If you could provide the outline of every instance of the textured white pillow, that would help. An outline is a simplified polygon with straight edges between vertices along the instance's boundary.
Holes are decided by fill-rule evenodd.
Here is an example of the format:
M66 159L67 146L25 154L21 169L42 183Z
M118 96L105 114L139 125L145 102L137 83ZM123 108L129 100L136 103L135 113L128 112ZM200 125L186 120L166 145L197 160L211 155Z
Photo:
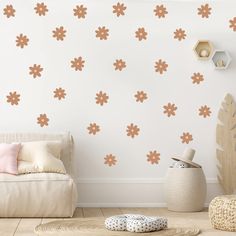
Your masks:
M61 145L61 141L35 141L33 142L22 142L21 145L22 146L18 156L18 173L21 174L39 172L52 172L61 173L65 174L66 172L65 168L61 160L60 159Z

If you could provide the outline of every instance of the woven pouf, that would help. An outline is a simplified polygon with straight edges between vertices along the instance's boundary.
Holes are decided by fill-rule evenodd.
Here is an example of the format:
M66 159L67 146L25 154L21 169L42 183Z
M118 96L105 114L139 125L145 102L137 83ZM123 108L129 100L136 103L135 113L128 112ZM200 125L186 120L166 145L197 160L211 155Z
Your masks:
M222 195L224 196L219 196L214 198L211 202L209 206L209 217L213 228L221 230L230 231L236 232L236 195Z

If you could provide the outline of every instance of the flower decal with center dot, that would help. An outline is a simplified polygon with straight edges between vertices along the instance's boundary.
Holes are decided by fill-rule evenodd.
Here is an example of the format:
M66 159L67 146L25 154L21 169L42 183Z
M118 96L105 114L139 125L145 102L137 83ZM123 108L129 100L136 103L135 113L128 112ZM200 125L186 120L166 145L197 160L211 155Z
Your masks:
M63 41L66 36L66 31L62 25L61 27L59 27L52 31L53 33L53 37L58 41Z
M188 132L183 132L182 136L180 136L182 143L186 143L187 144L193 140L193 139L192 135Z
M86 128L88 129L88 133L91 134L96 135L100 130L99 124L98 126L96 123L90 123L90 125Z
M197 83L195 84L200 84L203 80L204 82L204 76L198 72L199 73L195 73L191 76L192 82L193 84Z
M206 5L201 5L198 9L198 15L199 15L203 18L208 18L211 13L211 9L213 8L209 7L209 4L204 4Z
M126 62L121 59L117 59L113 64L116 71L117 70L122 71L126 66Z
M41 72L43 71L43 67L42 69L41 65L38 65L34 64L33 66L29 67L29 74L33 76L34 78L39 77L41 77Z
M174 39L176 39L180 41L185 39L186 37L186 35L185 30L184 30L180 28L178 30L177 28L175 32L174 33Z
M9 95L5 96L7 97L7 102L11 104L12 105L18 105L18 104L20 100L20 94L18 94L15 90L14 92L10 92Z
M87 13L87 8L82 5L78 5L73 9L74 13L74 17L75 16L80 19L82 18L86 18L85 17Z
M131 124L127 126L126 133L127 131L127 136L132 137L130 138L134 138L134 137L139 135L139 132L140 130L136 124L135 126L132 122Z
M20 34L20 35L16 37L16 46L22 48L23 48L28 45L29 40L27 36L22 34Z
M46 114L40 114L38 118L37 117L37 122L41 127L48 126L49 119Z
M166 62L161 59L159 59L159 60L155 62L155 71L161 74L163 74L163 72L167 71L168 65Z
M138 28L136 32L135 33L135 37L140 41L148 39L147 38L147 33L143 27L142 28Z
M158 153L155 149L154 151L150 151L147 155L147 161L151 163L149 164L158 164L160 160L160 153Z
M123 4L125 3L119 3L119 2L115 5L113 5L113 13L116 14L117 17L125 15L125 11L127 7Z
M158 16L158 18L165 18L166 14L168 14L168 12L165 6L163 5L157 5L154 10L155 16Z
M234 17L234 18L229 20L230 25L228 26L234 30L232 31L236 31L236 17Z
M60 86L58 89L57 87L54 91L54 98L57 98L58 100L65 99L66 94L64 88L63 90Z
M107 154L109 155L105 155L107 156L103 159L105 160L104 164L109 166L110 167L114 165L116 165L117 161L115 156L111 154Z
M38 14L40 16L45 16L48 11L47 7L48 6L43 3L43 2L41 3L37 3L34 9L37 15Z
M15 17L15 12L16 12L12 5L7 5L3 10L3 14L6 15L7 18L14 17Z
M77 71L80 70L78 71L82 71L84 66L85 61L84 61L82 57L77 57L79 58L74 58L71 62L71 68L73 68Z
M148 98L146 93L143 91L137 91L135 95L133 96L136 98L136 102L141 102L142 103Z
M176 113L177 107L176 108L175 104L168 103L168 104L163 106L164 110L163 113L167 115L168 117L173 116L177 115L176 114L175 111Z
M95 95L97 96L95 97L96 103L102 106L106 103L108 102L109 96L105 93L101 91Z
M100 39L101 40L107 40L109 35L109 29L108 29L104 26L102 27L98 27L98 29L94 32L96 33L96 37Z
M208 117L210 117L211 112L210 107L209 107L205 105L203 107L202 105L199 109L199 116L201 116L205 118Z

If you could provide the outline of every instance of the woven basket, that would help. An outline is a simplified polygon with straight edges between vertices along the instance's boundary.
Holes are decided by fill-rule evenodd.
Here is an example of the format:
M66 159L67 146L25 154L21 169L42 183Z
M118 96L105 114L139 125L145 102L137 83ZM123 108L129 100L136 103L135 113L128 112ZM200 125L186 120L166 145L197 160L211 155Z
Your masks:
M209 215L212 226L216 229L228 231L236 232L236 195L222 195L224 196L219 196L213 199L210 204L209 209Z

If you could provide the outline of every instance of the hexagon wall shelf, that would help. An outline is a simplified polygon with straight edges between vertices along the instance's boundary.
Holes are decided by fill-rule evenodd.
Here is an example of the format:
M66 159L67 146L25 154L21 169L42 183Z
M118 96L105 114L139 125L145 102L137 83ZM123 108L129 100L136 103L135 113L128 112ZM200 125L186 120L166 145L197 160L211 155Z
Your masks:
M211 42L207 40L199 40L196 44L194 48L194 51L196 55L199 60L209 60L211 57L213 50L213 46Z
M223 70L227 69L231 61L231 58L228 52L223 50L215 50L213 54L211 59L215 67L215 69L222 70Z

